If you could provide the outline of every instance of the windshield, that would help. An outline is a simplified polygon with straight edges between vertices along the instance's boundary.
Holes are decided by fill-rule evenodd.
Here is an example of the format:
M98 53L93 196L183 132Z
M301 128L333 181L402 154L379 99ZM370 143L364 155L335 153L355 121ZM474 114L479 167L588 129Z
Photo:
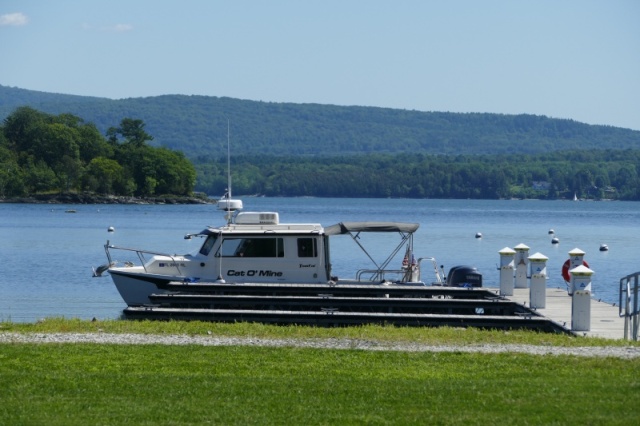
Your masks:
M205 256L207 256L210 252L214 245L217 238L217 234L211 234L213 235L209 235L203 244L199 252L201 254Z

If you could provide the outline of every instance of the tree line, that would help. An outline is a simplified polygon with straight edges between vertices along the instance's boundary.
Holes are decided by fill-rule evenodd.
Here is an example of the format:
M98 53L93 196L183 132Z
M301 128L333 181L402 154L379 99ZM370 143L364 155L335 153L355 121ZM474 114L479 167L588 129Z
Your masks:
M7 117L0 128L0 197L17 197L39 193L86 191L104 194L144 197L158 195L191 195L195 184L196 172L192 163L181 153L165 148L152 147L146 144L154 138L145 131L145 124L141 119L123 118L118 126L110 127L104 137L95 125L71 114L52 115L27 107L20 107Z
M544 198L548 199L569 198L640 200L640 150L636 149L559 151L542 154L458 155L432 155L420 153L361 153L357 155L314 156L308 155L246 155L232 157L233 190L235 194L252 194L273 196L452 198ZM102 134L94 124L68 113L54 115L21 106L7 117L0 128L0 197L18 197L37 193L79 191L128 196L191 195L194 189L215 196L221 196L227 189L227 157L199 156L191 162L183 153L148 145L154 138L145 131L145 122L139 119L125 118Z
M373 154L364 156L300 157L242 156L233 158L231 169L234 194L251 194L273 196L361 197L444 198L500 199L509 198L569 199L575 196L584 199L640 200L640 150L607 150L603 151L572 151L533 155L472 155L440 156L421 154L410 155L402 154L391 155ZM198 174L196 190L221 195L227 186L227 161L222 159L196 163Z

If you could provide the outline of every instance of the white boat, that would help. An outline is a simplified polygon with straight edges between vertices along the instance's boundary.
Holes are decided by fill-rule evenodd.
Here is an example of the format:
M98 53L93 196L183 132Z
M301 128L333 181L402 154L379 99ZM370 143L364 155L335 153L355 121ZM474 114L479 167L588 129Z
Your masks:
M112 245L108 241L104 247L108 260L108 271L120 294L128 306L138 306L150 304L149 295L169 292L166 288L169 283L224 283L325 284L329 287L341 284L354 284L445 285L445 278L433 257L416 258L413 249L413 235L420 225L416 223L384 222L343 222L327 227L312 223L280 223L278 212L249 212L235 211L224 226L207 228L196 234L188 234L185 238L202 238L203 242L195 251L180 256ZM331 265L330 237L349 234L374 264L371 268L355 271L353 277L346 279L334 276ZM400 237L399 243L382 262L374 260L362 243L360 234L369 232L397 233ZM423 261L433 273L432 279L424 283L421 272ZM125 262L116 260L113 252L118 252L118 259L128 258ZM401 258L393 268L392 261L397 257ZM403 259L401 251L405 247Z
M231 197L229 134L228 128L227 137L228 185L227 192L218 202L218 209L225 212L226 225L218 227L209 227L196 234L187 234L186 238L202 237L203 243L196 251L182 255L173 255L132 248L118 247L109 243L104 246L108 263L94 269L94 276L100 276L107 270L128 307L151 304L149 296L153 294L169 293L169 283L184 283L186 289L189 283L286 284L325 284L329 287L344 283L359 284L376 284L425 285L421 277L421 265L423 261L430 262L435 277L430 283L445 286L446 280L433 257L415 258L413 248L413 235L420 225L416 223L382 222L344 222L326 227L316 223L280 223L278 212L242 212L242 201ZM349 234L373 263L372 268L355 271L355 275L347 280L334 276L331 265L330 236ZM370 232L398 233L401 240L384 261L376 261L361 244L360 234ZM481 286L481 275L468 268L459 272L460 279L449 279L449 283L471 286ZM392 261L405 246L404 257L397 268L390 267ZM119 261L114 258L112 251L117 251Z

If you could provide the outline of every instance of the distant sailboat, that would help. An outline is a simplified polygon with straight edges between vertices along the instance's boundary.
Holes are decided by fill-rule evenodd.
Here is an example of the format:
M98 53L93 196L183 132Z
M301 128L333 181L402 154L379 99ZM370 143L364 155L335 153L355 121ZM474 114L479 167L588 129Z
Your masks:
M578 194L574 193L573 201L578 201L577 195Z

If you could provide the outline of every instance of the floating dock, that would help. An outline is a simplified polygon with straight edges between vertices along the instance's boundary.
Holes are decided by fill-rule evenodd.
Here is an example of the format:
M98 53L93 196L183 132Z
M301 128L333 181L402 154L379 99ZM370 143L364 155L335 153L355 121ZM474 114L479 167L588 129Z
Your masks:
M277 324L302 324L329 327L365 324L392 324L402 326L434 326L475 327L491 329L525 329L582 336L620 339L624 338L624 318L620 318L617 306L591 299L591 326L589 331L572 331L572 297L563 289L547 288L545 309L537 309L530 306L530 290L526 288L514 289L514 296L500 296L497 288L459 288L434 286L380 285L361 285L349 284L327 285L286 284L173 283L168 286L169 293L159 293L151 296L152 305L126 308L123 313L129 319L194 320L229 322L244 321Z
M595 299L591 299L590 306L590 331L579 331L575 332L576 335L589 337L597 337L611 339L624 339L625 321L624 317L620 317L620 311L618 306L613 304L600 301ZM572 309L572 298L565 289L558 288L546 288L546 301L545 308L533 310L543 316L561 325L571 331ZM530 306L530 290L527 288L515 288L513 296L507 296L504 298L525 306ZM497 295L498 289L493 289Z

